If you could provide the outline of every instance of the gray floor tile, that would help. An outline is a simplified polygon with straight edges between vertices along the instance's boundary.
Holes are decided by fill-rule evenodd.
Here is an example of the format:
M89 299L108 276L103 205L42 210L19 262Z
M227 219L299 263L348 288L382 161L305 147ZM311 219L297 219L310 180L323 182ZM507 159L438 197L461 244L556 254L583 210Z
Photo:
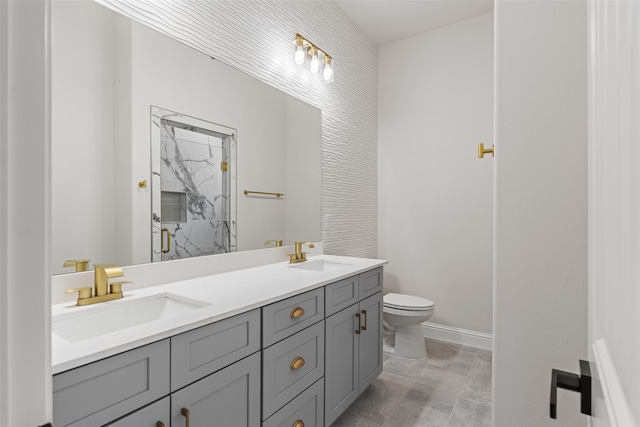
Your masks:
M347 410L347 412L378 424L383 424L410 388L411 384L406 378L382 371L383 372L359 397Z
M452 410L458 397L464 388L467 380L467 376L461 375L455 371L451 371L446 368L436 366L428 365L416 379L413 385L407 394L407 398L422 402L424 406L445 414L449 414Z
M425 338L425 343L427 351L427 356L430 357L437 352L437 351L442 343L442 341L429 338Z
M439 347L437 351L429 360L430 365L444 367L461 375L467 376L476 358L477 350L476 348L463 346L458 344L443 342Z
M386 372L400 376L412 381L421 373L428 364L428 358L420 359L410 359L397 356L391 356L384 361L383 370Z
M486 401L491 401L492 397L492 369L491 364L480 359L476 359L475 363L471 369L468 379L465 385L464 391L468 394Z
M441 413L430 407L425 405L423 401L414 399L410 396L405 396L397 407L393 412L384 425L386 427L404 426L402 427L414 426L445 427L449 418L449 414Z
M348 412L346 412L336 420L330 427L380 427L381 425L365 419L359 417Z
M483 360L483 361L491 363L492 361L492 351L488 350L480 349L477 350L477 355L479 359Z
M491 403L480 399L478 399L465 393L462 393L455 406L448 421L447 427L491 427Z

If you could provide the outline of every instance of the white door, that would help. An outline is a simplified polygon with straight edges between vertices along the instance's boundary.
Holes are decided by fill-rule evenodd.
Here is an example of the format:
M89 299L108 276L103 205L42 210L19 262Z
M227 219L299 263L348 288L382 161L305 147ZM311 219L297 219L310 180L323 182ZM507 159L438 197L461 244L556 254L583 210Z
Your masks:
M640 426L640 164L640 1L609 1L590 2L590 43L589 164L589 328L590 357L594 379L593 388L593 414L591 425L596 427L617 426L623 427Z

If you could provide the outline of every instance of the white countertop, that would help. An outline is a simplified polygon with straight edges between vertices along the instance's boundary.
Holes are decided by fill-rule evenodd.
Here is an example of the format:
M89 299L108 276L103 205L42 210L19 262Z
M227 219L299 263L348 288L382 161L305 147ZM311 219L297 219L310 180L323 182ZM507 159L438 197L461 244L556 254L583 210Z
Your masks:
M250 268L130 291L125 290L123 299L81 307L76 306L75 302L52 305L53 319L81 314L83 310L117 308L119 304L131 302L135 299L166 293L201 301L208 305L176 317L135 325L93 338L70 342L52 332L52 373L56 374L92 362L251 310L328 284L386 264L386 260L367 259L327 255L309 257L307 263L323 260L330 263L345 264L344 268L334 271L321 272L295 268L300 265L285 262Z

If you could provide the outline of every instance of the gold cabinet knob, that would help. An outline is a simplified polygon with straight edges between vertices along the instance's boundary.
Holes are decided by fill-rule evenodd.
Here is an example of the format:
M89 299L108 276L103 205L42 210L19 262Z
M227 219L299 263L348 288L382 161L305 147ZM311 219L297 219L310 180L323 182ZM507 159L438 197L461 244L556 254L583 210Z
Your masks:
M293 427L304 427L305 425L303 421L301 420L297 420L297 422L296 420L292 426Z
M296 370L302 368L305 364L305 362L303 358L301 357L296 357L291 363L290 367L292 370Z
M144 180L138 183L139 188L146 188L147 186L147 182L148 181Z
M291 311L290 316L292 318L298 318L304 315L305 313L304 309L303 309L300 307L296 307Z

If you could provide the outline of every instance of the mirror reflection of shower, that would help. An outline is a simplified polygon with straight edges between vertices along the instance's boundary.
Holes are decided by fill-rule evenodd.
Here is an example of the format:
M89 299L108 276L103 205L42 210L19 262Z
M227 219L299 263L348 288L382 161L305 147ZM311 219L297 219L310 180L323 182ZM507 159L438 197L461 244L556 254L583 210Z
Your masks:
M235 239L235 188L232 192L232 180L235 185L235 130L164 110L153 108L152 113L153 126L159 130L159 143L153 143L154 173L152 210L153 254L154 261L180 259L231 252L236 250Z

